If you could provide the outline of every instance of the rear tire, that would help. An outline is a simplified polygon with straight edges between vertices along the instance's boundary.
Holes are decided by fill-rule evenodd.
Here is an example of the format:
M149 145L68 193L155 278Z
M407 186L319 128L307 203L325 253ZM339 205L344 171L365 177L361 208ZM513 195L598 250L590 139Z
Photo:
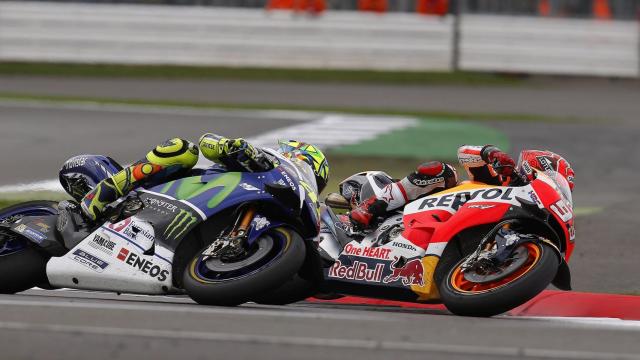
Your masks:
M32 247L28 246L22 250L6 255L0 255L0 293L5 294L12 294L30 289L41 283L47 283L46 270L46 266L48 258Z
M283 284L276 288L253 297L252 299L255 303L269 305L284 305L302 301L316 294L323 279L322 268L322 262L314 244L306 242L306 256L305 261L301 268L293 277Z
M517 277L505 283L483 284L472 283L464 279L460 280L462 275L459 268L466 257L455 264L447 273L439 285L441 298L448 310L457 315L483 317L487 317L503 313L523 304L537 295L549 285L556 275L560 262L558 254L549 244L541 243L526 243L520 246L531 246L537 248L539 253L533 248L527 248L529 254L535 251L537 257L533 263L521 266L524 272Z
M49 256L37 250L34 244L23 238L25 248L5 254L0 254L0 293L5 294L12 294L27 290L39 284L48 284L46 273L46 266ZM8 207L0 210L0 220L17 214L33 215L50 212L50 214L57 213L57 202L51 201L30 201ZM41 210L32 210L35 208L51 209L51 211Z
M208 305L235 306L251 300L251 298L280 286L293 276L300 268L305 258L305 248L304 241L294 230L283 228L272 229L269 233L261 236L278 237L285 242L278 254L274 254L272 259L264 266L251 273L232 278L219 280L205 277L199 273L200 255L207 247L202 248L188 264L183 275L183 285L188 295L199 304Z

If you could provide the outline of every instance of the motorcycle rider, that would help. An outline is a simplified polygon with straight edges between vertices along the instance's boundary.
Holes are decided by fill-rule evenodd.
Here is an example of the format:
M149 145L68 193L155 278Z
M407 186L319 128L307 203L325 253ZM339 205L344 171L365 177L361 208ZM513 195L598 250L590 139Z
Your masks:
M88 220L95 221L101 217L106 205L113 202L138 187L147 187L179 177L196 165L200 151L205 158L223 165L230 171L243 171L256 172L270 170L279 163L278 159L261 149L254 147L242 138L230 139L215 134L207 133L200 138L198 146L188 140L173 138L157 146L142 159L101 181L89 192L74 188L75 184L68 178L61 177L63 186L69 194L77 198L86 193L79 201L82 212ZM279 142L279 153L290 160L297 166L309 166L315 176L318 193L326 186L329 175L329 167L325 155L313 145L291 140ZM73 157L64 164L63 169L75 159Z
M518 169L514 160L507 154L494 145L477 146L463 145L458 150L457 155L459 163L466 170L469 180L490 185L523 185L534 178L531 166L540 169L545 167L537 163L539 157L552 159L558 163L558 168L568 180L571 190L573 190L573 170L567 161L558 155L546 151L528 150L521 153ZM366 229L372 227L372 220L382 217L388 212L402 207L407 203L421 197L456 186L458 182L457 173L452 165L436 161L432 161L419 165L417 170L400 180L386 186L382 192L382 196L374 195L354 206L349 216L352 223L358 229Z

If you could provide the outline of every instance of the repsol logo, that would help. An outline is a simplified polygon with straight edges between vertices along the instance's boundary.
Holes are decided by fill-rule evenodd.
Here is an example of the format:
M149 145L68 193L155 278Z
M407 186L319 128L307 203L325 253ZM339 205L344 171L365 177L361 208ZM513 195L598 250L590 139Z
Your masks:
M131 267L136 268L140 271L161 282L166 280L170 272L161 268L157 265L150 261L142 258L125 248L121 248L117 258L118 259L124 262Z
M481 189L470 192L463 192L448 194L440 197L430 198L426 198L420 205L418 209L420 210L438 207L448 207L457 210L468 201L476 199L476 198L490 201L495 200L509 201L514 200L512 194L513 188L487 188L485 189Z

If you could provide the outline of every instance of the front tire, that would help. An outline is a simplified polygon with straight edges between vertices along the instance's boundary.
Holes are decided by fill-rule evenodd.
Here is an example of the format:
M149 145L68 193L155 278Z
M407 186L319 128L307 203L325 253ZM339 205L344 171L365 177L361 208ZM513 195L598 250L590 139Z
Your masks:
M536 296L549 285L557 273L560 262L559 256L551 246L542 242L536 243L528 242L520 245L521 251L527 258L519 268L508 276L489 282L474 282L467 279L461 269L461 265L465 261L466 257L450 269L439 285L441 298L448 310L457 315L487 317L503 313L524 303Z
M305 258L305 247L303 239L294 230L282 227L273 229L267 233L263 234L257 241L265 241L274 243L273 249L270 250L264 263L246 273L247 268L241 268L234 272L211 272L203 260L201 255L206 246L188 263L183 275L183 285L188 295L199 304L208 305L235 306L251 300L252 297L268 291L284 283L294 275L300 268ZM234 263L229 263L231 267Z

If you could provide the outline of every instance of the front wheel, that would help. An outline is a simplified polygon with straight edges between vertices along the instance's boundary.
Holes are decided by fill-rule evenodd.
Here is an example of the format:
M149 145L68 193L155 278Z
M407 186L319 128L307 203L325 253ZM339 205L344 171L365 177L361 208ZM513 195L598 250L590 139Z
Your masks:
M203 248L188 264L183 275L183 285L188 295L199 304L210 305L235 306L251 300L252 297L275 288L290 279L300 268L305 258L305 246L302 238L294 231L288 228L280 227L272 230L262 235L255 241L255 245L245 258L230 262L217 258L204 259L202 253L207 247Z
M479 273L474 270L465 272L461 269L466 257L453 266L439 285L441 298L446 307L454 314L466 316L480 316L487 317L503 313L516 307L533 298L549 285L557 273L560 261L556 252L550 245L543 243L526 242L519 246L514 252L513 258L498 270L490 273Z

